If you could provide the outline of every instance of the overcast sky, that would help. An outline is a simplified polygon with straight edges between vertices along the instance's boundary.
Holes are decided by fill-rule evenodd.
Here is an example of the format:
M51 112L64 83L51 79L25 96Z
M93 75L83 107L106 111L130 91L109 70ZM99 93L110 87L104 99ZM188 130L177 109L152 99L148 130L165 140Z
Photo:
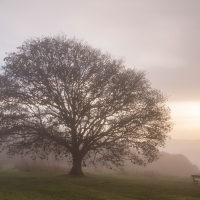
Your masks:
M108 52L117 58L124 57L126 68L135 68L145 70L148 78L154 87L159 89L169 97L168 104L170 106L172 114L172 119L175 123L174 129L170 134L172 138L195 139L200 139L200 51L200 0L33 0L0 0L0 65L3 66L3 59L6 55L5 52L9 52L16 51L16 47L21 45L25 40L31 37L50 36L50 35L65 34L69 37L75 37L83 39L94 47L100 48L104 52Z

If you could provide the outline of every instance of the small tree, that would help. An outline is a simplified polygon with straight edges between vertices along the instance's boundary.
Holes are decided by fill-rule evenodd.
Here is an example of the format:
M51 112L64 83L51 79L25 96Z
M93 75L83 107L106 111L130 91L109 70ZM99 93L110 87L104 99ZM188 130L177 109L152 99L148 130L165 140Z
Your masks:
M2 147L7 149L9 154L13 155L18 154L24 155L29 154L33 157L47 158L50 153L54 153L55 158L68 157L72 164L71 175L83 175L82 169L82 165L99 163L108 166L122 166L126 160L130 160L134 163L141 165L153 161L158 158L158 147L164 145L167 134L171 128L169 110L165 105L166 98L157 90L151 88L149 82L146 80L144 72L124 68L122 60L114 59L108 54L102 54L100 50L93 48L79 40L73 39L67 39L63 36L59 37L46 37L26 40L16 53L8 53L4 60L3 73L0 77L0 104L1 108L0 119L0 143Z

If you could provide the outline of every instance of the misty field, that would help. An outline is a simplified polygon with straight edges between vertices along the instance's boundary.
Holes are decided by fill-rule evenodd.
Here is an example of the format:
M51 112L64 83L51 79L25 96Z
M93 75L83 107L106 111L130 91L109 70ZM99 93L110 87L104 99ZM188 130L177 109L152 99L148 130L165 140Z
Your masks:
M0 200L55 200L60 199L71 200L126 200L130 199L147 200L196 200L200 199L200 185L193 185L191 178L153 179L149 178L118 176L99 175L87 174L87 176L83 178L76 178L61 174L55 173L39 173L5 172L0 172Z

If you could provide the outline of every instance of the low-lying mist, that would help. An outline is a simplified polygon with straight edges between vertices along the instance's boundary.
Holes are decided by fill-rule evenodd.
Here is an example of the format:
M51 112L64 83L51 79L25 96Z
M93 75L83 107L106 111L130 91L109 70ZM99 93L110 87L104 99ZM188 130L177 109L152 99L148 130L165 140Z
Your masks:
M111 174L115 174L135 176L143 176L153 178L158 178L166 176L177 176L188 177L192 174L199 174L200 172L199 168L195 165L190 162L187 157L181 154L171 154L163 152L162 151L160 159L146 166L142 166L134 165L129 162L126 163L123 169L113 168L113 170L100 166L92 167L94 166L86 167L82 168L86 172L102 174L102 173ZM68 173L70 169L67 160L58 161L50 157L48 160L43 160L39 159L33 160L27 157L21 158L20 157L8 158L5 152L0 154L0 170L16 170L26 172L57 172Z

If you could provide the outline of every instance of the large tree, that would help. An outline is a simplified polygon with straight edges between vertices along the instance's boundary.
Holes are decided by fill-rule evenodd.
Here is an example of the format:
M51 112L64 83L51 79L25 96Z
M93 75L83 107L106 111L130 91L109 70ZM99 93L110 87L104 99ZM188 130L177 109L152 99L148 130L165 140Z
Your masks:
M47 158L48 155L53 153L56 158L67 157L72 164L71 175L83 175L82 169L82 165L99 163L103 165L112 166L121 166L127 159L137 164L144 164L153 161L158 158L158 147L164 145L167 134L171 128L169 109L165 106L166 98L157 90L151 88L150 84L146 78L144 72L133 69L125 69L122 60L115 59L108 54L104 54L99 50L93 48L81 41L76 39L68 39L64 36L59 36L55 37L45 37L27 40L20 46L16 52L7 54L0 78L0 145L7 150L9 154L16 154L25 155L29 154L33 157Z

